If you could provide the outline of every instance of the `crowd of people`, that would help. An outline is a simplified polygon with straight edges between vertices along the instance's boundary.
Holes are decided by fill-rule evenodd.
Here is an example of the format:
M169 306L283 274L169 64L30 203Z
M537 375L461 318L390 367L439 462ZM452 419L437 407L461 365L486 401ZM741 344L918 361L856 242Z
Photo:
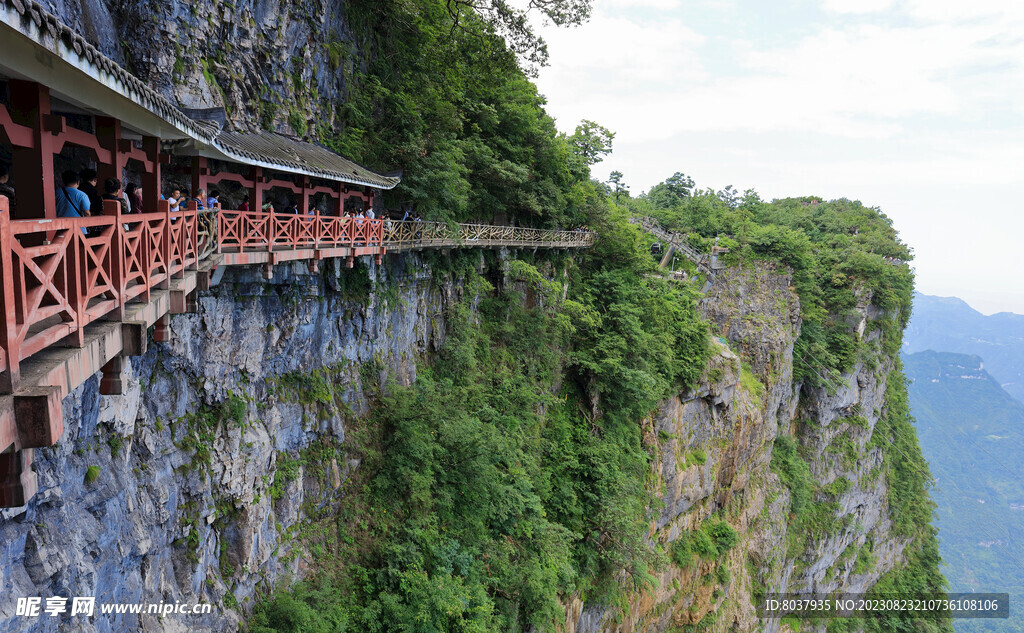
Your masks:
M122 214L141 214L144 206L144 190L138 183L124 182L117 178L107 178L100 184L96 169L86 168L79 171L67 170L60 175L60 182L55 192L56 216L64 218L89 217L103 214L105 201L117 202ZM193 201L198 210L220 209L222 205L220 191L200 189L191 197L176 186L158 197L169 202L170 212L185 211ZM398 212L379 211L371 206L366 208L346 209L341 213L341 218L351 218L357 220L371 219L423 222L422 215L407 207L398 220ZM8 199L12 217L16 202L15 189L10 180L10 167L0 162L0 195ZM292 214L302 214L294 199L285 200L280 212L272 200L264 202L261 207L264 212ZM240 211L250 211L250 198L247 194L236 207ZM305 212L313 216L315 209L311 208Z

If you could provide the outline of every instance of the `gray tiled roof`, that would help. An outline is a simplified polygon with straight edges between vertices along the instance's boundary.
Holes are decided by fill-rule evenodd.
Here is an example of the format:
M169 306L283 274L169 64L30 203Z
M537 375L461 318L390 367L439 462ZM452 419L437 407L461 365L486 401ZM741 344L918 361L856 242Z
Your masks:
M250 134L222 131L215 138L214 145L230 157L235 156L245 159L281 166L285 170L389 190L398 184L399 178L381 175L318 145L295 140L277 133L265 132Z
M228 158L241 162L257 162L281 171L304 174L349 183L389 189L398 184L399 178L385 176L363 167L320 146L296 140L271 132L249 134L221 131L218 125L192 120L168 100L112 60L33 0L0 0L0 5L8 9L0 13L0 20L45 48L64 58L74 54L78 59L67 59L73 66L91 69L95 75L108 74L119 86L119 92L174 126L195 141L217 149ZM20 24L10 24L11 8L20 18Z

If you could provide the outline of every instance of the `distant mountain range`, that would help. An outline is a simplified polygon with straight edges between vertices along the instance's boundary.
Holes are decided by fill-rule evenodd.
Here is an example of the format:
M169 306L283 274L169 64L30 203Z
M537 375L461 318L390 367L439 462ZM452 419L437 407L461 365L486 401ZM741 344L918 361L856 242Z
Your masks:
M1010 395L1024 402L1024 315L1005 312L987 316L973 309L961 299L949 297L937 297L915 293L913 315L904 335L904 353L910 354L927 350L943 351L977 355L984 359L986 371L998 380Z
M1011 596L1011 620L958 620L954 622L957 633L975 633L993 631L1024 631L1024 461L1024 404L1009 395L983 367L981 357L944 352L928 351L904 356L912 412L916 418L919 441L937 485L931 493L937 505L940 551L946 565L943 569L953 592L1009 592Z

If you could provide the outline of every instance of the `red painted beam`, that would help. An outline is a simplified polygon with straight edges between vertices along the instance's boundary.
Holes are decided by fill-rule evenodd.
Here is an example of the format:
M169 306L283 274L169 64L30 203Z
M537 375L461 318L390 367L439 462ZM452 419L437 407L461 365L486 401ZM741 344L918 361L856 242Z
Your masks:
M0 130L7 139L9 144L13 146L28 149L33 149L35 145L33 131L31 127L20 125L14 122L6 107L0 102Z

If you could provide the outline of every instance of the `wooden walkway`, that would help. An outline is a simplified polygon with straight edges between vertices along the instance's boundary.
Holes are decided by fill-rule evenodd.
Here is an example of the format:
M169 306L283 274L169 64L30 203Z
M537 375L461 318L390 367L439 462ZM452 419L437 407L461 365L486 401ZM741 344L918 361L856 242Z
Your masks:
M577 249L593 245L594 233L469 224L451 224L223 210L170 212L168 203L161 201L158 213L119 215L119 204L108 202L103 216L11 221L7 199L0 195L0 275L3 289L0 299L5 317L0 339L0 506L23 506L36 492L36 479L31 467L33 449L53 445L63 433L62 399L91 376L102 370L100 393L110 395L122 392L123 357L145 353L150 326L157 342L168 339L167 316L191 311L195 290L208 290L217 266L264 265L264 277L271 278L274 264L304 260L314 272L322 259L343 258L351 268L356 257L372 256L378 264L384 254L432 249L471 248Z

